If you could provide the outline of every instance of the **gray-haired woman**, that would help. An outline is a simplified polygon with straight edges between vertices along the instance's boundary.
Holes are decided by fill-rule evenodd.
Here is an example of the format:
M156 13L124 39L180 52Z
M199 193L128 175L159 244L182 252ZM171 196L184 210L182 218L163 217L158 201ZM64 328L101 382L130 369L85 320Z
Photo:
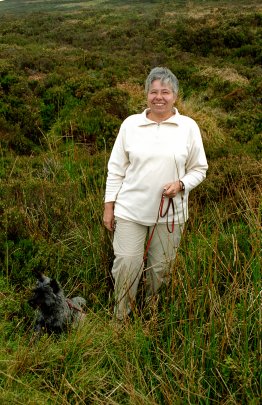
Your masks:
M122 123L109 160L105 197L104 224L109 231L114 232L113 245L115 257L112 270L115 286L115 317L120 320L125 319L134 306L139 281L143 270L146 276L146 296L151 297L156 295L161 285L169 281L172 266L181 237L185 222L188 218L188 196L190 191L204 180L208 166L199 128L194 120L180 114L174 106L178 92L178 80L168 68L156 67L148 75L145 86L148 107L143 113L130 116ZM148 235L150 239L147 245L147 262L143 265L145 241Z

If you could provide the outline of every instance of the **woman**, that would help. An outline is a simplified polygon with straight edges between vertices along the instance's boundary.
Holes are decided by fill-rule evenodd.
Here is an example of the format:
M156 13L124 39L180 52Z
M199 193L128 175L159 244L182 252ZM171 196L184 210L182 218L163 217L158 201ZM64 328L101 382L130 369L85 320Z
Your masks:
M122 321L131 311L134 303L141 274L145 270L146 278L146 293L148 298L154 296L162 284L168 282L171 269L181 237L185 222L188 218L188 193L204 180L208 167L199 128L195 121L188 117L181 115L174 106L178 92L178 81L174 74L167 68L155 67L148 75L145 85L148 107L143 113L130 116L122 123L109 160L105 197L104 224L109 231L114 232L113 246L115 257L112 272L115 284L115 317ZM150 238L147 247L147 267L143 267L144 245L148 234ZM162 200L164 205L160 207Z

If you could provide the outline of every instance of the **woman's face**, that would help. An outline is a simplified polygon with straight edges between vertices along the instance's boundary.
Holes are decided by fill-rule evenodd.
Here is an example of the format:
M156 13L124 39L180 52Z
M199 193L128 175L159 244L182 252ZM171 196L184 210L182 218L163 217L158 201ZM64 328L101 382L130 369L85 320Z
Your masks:
M173 114L173 106L175 102L177 97L174 93L171 87L167 84L163 83L162 84L160 80L156 80L152 82L147 95L147 104L151 111L152 115L167 118Z

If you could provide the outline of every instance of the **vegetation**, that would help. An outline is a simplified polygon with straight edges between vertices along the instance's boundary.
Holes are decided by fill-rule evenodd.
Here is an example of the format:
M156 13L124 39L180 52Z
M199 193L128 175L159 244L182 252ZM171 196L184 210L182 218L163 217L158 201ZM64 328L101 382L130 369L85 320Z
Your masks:
M261 157L262 149L259 104L261 100L261 10L256 1L171 0L167 1L6 1L0 2L0 137L1 141L0 236L0 399L2 404L249 404L259 404L261 389L261 342L259 332L261 324ZM140 287L140 297L133 318L121 328L110 321L112 312L112 281L110 275L112 256L111 240L102 225L103 197L108 157L121 121L130 114L141 111L145 107L143 84L149 69L157 65L165 65L176 73L180 81L179 111L194 118L201 128L209 163L208 177L204 183L191 193L190 219L176 261L171 284L161 295L159 305L149 317L143 310L143 282ZM33 344L32 326L34 315L26 302L35 281L32 272L34 268L42 269L50 276L58 279L70 297L79 293L87 299L87 319L83 328L57 338L45 336Z

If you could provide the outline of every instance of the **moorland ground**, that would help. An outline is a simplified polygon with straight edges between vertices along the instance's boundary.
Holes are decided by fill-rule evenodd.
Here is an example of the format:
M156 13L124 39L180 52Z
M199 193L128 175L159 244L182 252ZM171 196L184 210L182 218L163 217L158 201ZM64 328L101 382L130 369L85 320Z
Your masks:
M6 404L259 404L261 389L261 342L259 333L261 324L261 122L260 117L261 91L261 8L257 1L178 0L174 1L5 1L0 3L0 136L1 141L0 258L1 267L0 282L0 401ZM161 293L159 305L149 318L143 311L143 281L133 318L120 329L110 322L113 304L110 271L112 260L111 240L102 225L103 197L108 157L121 121L130 114L140 112L145 106L143 84L149 69L157 65L165 65L175 72L180 81L179 111L194 118L200 126L209 164L207 180L191 193L190 218L177 258L169 287ZM33 312L26 302L35 281L32 272L36 267L59 280L68 296L79 294L87 299L87 319L83 328L57 338L45 336L33 344Z

